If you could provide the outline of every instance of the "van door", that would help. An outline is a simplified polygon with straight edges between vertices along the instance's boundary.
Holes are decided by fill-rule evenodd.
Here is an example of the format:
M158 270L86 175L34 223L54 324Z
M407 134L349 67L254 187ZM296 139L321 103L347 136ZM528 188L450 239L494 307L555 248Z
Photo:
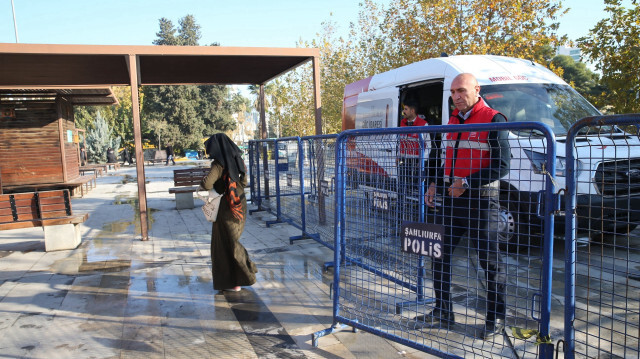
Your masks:
M442 125L442 102L444 82L442 78L434 81L430 81L426 83L407 85L400 88L400 99L398 112L400 116L397 120L397 126L399 126L402 116L402 105L406 99L410 98L414 100L419 104L418 113L419 116L423 116L429 125Z

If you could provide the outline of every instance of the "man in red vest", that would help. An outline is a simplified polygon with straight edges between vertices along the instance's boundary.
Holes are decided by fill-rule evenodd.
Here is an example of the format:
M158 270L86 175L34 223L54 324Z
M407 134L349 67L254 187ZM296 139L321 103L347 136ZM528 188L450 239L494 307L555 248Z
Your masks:
M509 172L510 152L507 130L496 131L447 133L442 143L444 150L442 154L443 165L434 178L430 179L425 201L428 206L435 207L434 200L437 189L442 190L443 202L439 217L445 228L443 252L441 258L433 258L432 265L435 296L435 307L433 311L415 319L449 325L454 322L454 314L451 301L451 278L452 254L465 232L469 231L469 237L477 253L481 265L485 272L487 295L487 306L484 326L481 336L485 339L503 332L506 310L504 298L505 292L504 270L499 252L497 235L499 203L499 180ZM498 123L506 122L505 116L489 107L480 96L480 86L472 74L464 73L455 77L451 84L450 93L455 107L448 124L465 124Z
M407 196L413 196L418 197L418 181L420 177L420 145L418 133L411 133L399 135L398 164L398 176L399 192L401 200L400 203L401 207L399 213L404 215L403 220L417 220L417 211L411 211L408 205ZM424 117L418 114L418 102L410 98L404 100L402 113L405 117L400 121L400 127L425 126L428 124ZM424 144L425 148L423 160L427 159L429 146L429 134L424 134Z

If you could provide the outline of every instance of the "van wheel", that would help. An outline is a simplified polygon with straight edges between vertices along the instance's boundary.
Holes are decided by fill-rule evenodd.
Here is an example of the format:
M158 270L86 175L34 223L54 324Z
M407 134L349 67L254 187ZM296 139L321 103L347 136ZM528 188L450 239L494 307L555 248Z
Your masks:
M521 208L516 194L502 190L500 193L500 205L498 217L498 237L501 249L510 252L519 252L528 248L532 243L531 229L529 225L529 214Z

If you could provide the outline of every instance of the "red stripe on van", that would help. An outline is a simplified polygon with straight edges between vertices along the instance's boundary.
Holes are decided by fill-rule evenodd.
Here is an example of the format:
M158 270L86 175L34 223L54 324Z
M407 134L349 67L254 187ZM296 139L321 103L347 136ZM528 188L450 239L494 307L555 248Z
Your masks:
M384 169L376 162L371 158L359 152L355 151L350 151L346 160L346 164L347 168L363 173L371 175L380 175L388 178L388 175Z
M369 77L347 85L345 87L344 94L344 98L346 99L355 95L357 95L363 92L367 92L370 83L372 78L372 76Z

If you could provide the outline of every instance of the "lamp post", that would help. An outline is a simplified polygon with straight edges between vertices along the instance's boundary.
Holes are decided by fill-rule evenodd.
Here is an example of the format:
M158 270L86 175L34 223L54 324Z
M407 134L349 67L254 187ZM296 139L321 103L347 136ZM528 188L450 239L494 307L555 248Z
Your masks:
M16 23L15 9L14 2L15 1L11 0L12 9L14 25L15 36L16 38L16 43L20 42L19 41L18 36L17 21Z

